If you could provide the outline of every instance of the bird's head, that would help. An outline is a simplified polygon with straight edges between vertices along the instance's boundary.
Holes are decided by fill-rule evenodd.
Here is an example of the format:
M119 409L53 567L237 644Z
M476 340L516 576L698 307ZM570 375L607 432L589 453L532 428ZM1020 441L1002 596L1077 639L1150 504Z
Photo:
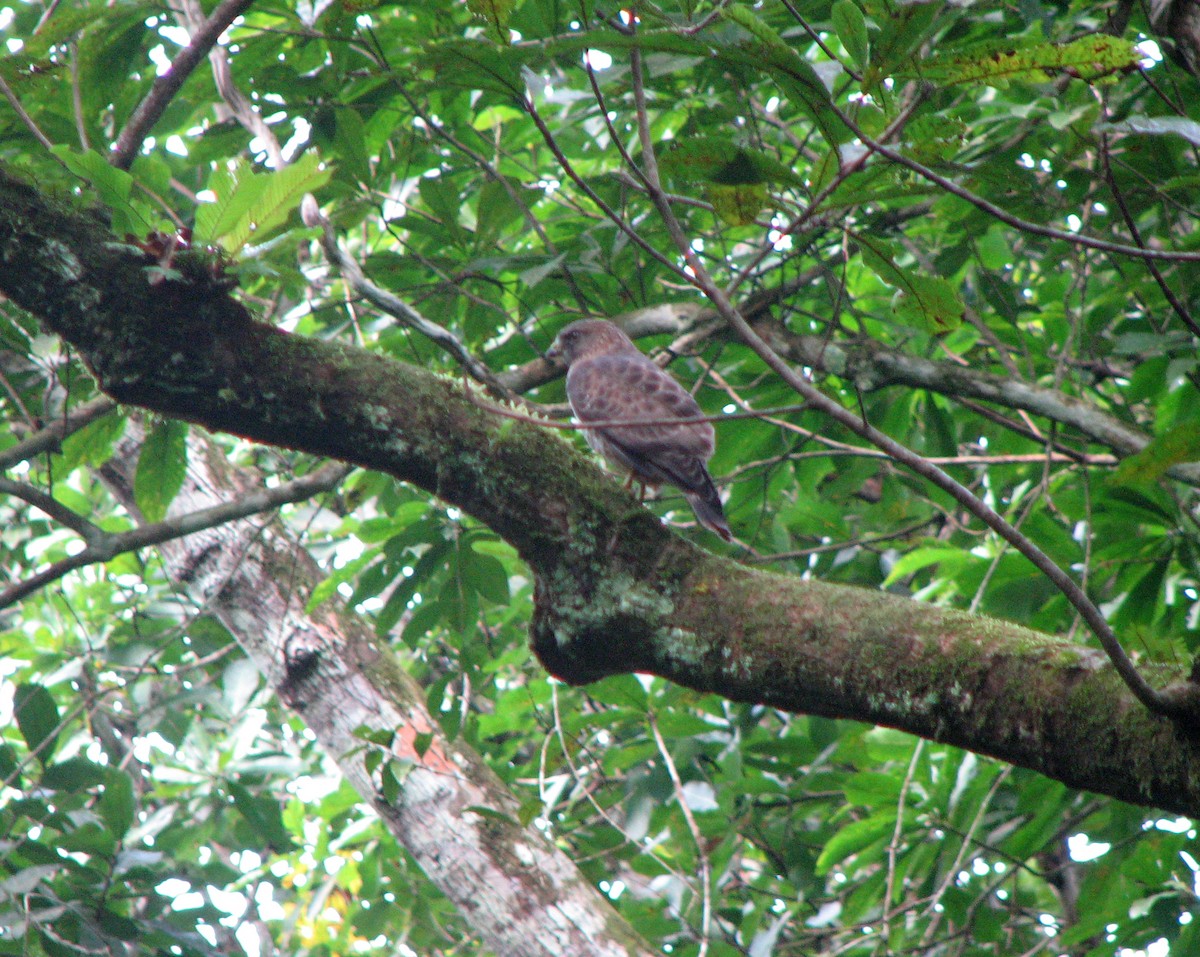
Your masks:
M546 354L546 358L569 366L578 360L594 356L638 350L632 341L619 327L607 320L580 320L570 324L561 330Z

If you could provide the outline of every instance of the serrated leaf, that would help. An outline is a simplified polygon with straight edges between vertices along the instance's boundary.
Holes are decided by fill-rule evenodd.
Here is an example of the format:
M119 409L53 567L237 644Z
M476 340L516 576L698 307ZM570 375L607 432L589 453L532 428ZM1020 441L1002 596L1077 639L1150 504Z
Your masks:
M27 84L33 74L44 75L62 67L65 61L60 57L52 60L49 56L52 49L65 43L93 22L108 15L107 8L96 6L55 9L55 16L43 18L38 30L21 37L22 43L15 53L10 50L5 56L0 57L0 77L19 87Z
M81 465L96 467L102 465L110 459L116 443L124 434L128 418L123 414L115 411L100 418L64 439L61 449L62 467L69 472Z
M187 424L174 420L159 422L152 430L141 448L134 480L134 497L139 509L149 522L158 522L164 518L170 504L182 486L187 467L186 439L188 430Z
M231 254L237 254L249 242L261 243L295 210L304 194L316 191L329 180L333 170L321 168L321 160L315 152L308 152L291 165L267 173L257 172L243 161L218 168L210 179L208 186L216 201L201 206L197 211L195 237L198 244L219 244Z
M1095 34L1062 44L1044 43L1013 44L1009 41L990 41L961 52L933 56L900 75L909 78L920 78L946 84L965 83L983 83L1000 87L1012 81L1045 82L1061 72L1089 80L1116 72L1135 68L1143 58L1132 42L1103 34Z
M496 41L507 43L509 38L508 24L515 5L515 0L467 0L468 9L477 17L487 22L487 34Z
M826 844L816 862L815 873L823 876L835 865L891 834L895 827L896 817L894 811L884 811L878 814L850 824L838 831Z

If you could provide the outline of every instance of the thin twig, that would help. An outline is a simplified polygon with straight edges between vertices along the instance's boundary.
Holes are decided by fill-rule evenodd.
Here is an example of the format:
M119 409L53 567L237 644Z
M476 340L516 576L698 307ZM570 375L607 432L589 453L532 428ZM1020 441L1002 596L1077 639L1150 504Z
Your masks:
M882 938L885 944L891 939L891 922L894 915L892 908L892 901L895 891L896 863L905 820L905 807L908 795L911 789L917 766L924 750L925 742L919 738L914 746L912 756L899 795L895 823L892 836L887 849L887 870L882 915Z
M75 532L90 546L98 545L107 537L103 531L87 520L49 495L25 483L21 483L0 477L0 493L20 499L40 510L51 518Z
M308 475L273 488L254 491L237 500L112 535L92 526L90 535L75 527L83 521L76 515L71 523L62 516L54 515L58 520L75 528L88 543L85 549L74 555L56 562L34 575L10 587L0 594L0 611L74 570L94 563L110 561L116 555L172 540L290 503L305 500L335 487L353 468L342 463L329 463ZM9 491L7 482L0 481L0 491ZM48 503L34 503L46 512ZM22 494L22 498L29 502L29 496ZM52 507L63 508L55 502Z
M321 228L320 241L327 258L340 272L346 282L353 290L385 313L425 336L453 357L467 373L499 394L513 401L521 400L499 381L489 367L478 359L453 332L427 319L405 301L371 282L356 259L341 248L330 221L321 211L314 197L308 193L301 202L301 216L306 226Z
M114 400L102 396L81 405L22 441L0 452L0 470L5 470L21 462L47 451L57 451L63 438L76 432L85 426L109 413L118 406Z
M676 766L670 754L653 713L649 711L647 718L661 757L675 790L677 801L695 845L700 868L699 878L702 890L702 911L698 957L705 957L708 951L711 931L712 908L711 891L711 863L703 842L703 835L687 802L683 784Z
M38 142L42 146L48 151L52 149L54 144L42 131L32 117L24 108L7 82L0 76L0 91L8 101L18 117Z
M1131 237L1140 248L1146 248L1137 224L1128 207L1123 194L1113 172L1110 159L1109 142L1107 134L1101 134L1100 139L1100 159L1106 182L1126 224ZM1146 260L1146 267L1158 285L1164 297L1187 328L1196 336L1200 337L1200 327L1185 306L1170 287L1158 266L1153 260Z
M950 193L970 203L996 219L1021 231L1062 241L1069 244L1142 259L1158 259L1176 261L1200 261L1200 252L1188 252L1150 249L1072 233L1020 218L943 176L921 163L869 136L843 111L831 105L838 117L870 151L906 168Z

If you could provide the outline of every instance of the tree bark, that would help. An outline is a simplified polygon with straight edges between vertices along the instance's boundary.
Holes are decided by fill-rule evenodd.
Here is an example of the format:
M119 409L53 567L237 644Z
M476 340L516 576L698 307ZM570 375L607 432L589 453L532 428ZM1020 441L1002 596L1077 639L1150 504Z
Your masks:
M1070 785L1181 813L1200 814L1200 743L1139 706L1100 653L997 620L936 608L886 594L760 572L707 553L673 535L620 486L550 430L498 418L453 380L344 345L303 339L256 323L201 264L185 270L185 279L149 285L139 253L113 245L99 221L53 207L29 187L0 177L0 288L79 349L105 391L121 401L261 441L384 470L466 510L510 542L529 565L537 583L532 645L552 674L575 683L633 670L653 673L694 688L785 709L885 724L1035 769ZM1148 672L1157 685L1184 678L1177 668Z
M426 708L424 691L357 615L335 597L306 613L305 599L324 576L309 554L270 518L231 522L160 545L170 576L225 625L282 701L300 716L352 785L479 935L489 951L515 957L559 957L580 954L626 957L653 953L596 888L588 884L568 857L539 833L518 824L518 800L475 751L459 740L449 741ZM251 492L245 476L232 468L217 448L195 432L189 438L189 474L170 511L184 515ZM132 489L142 437L140 426L132 421L126 434L101 476L131 514L138 514ZM394 769L404 780L390 799L380 780ZM390 746L368 744L363 734L391 736ZM373 772L367 760L372 751L382 751L382 759ZM497 812L484 816L470 809L477 807Z

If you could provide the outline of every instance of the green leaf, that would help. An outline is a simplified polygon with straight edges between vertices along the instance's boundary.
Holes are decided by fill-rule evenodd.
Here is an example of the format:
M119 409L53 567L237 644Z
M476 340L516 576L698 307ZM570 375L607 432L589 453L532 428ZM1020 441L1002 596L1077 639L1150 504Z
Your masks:
M737 186L725 186L711 183L705 188L705 193L717 216L725 223L732 226L744 226L754 223L767 205L769 200L767 189L765 185L746 184Z
M899 290L895 304L897 318L931 334L946 334L960 325L964 316L964 307L953 285L939 277L929 277L897 265L895 259L898 254L891 245L875 237L858 235L863 260L885 283Z
M486 22L488 35L499 42L507 43L509 39L508 24L515 5L515 0L467 0L468 9L475 15Z
M135 806L132 781L127 772L112 767L108 773L103 796L98 805L98 810L108 827L110 833L119 840L127 833L134 820Z
M61 449L61 467L64 472L69 472L82 465L97 467L102 465L110 459L116 444L124 435L127 423L127 417L119 411L114 411L96 420L64 439Z
M717 136L695 136L674 140L658 155L659 163L663 172L682 181L711 183L729 186L776 183L803 187L803 180L793 171L766 153L740 145L730 138Z
M794 105L811 118L831 145L835 147L848 135L848 131L835 112L827 89L809 62L798 55L790 44L746 5L730 4L721 9L723 18L745 30L752 39L717 48L717 55L745 66L770 70L770 76L787 95Z
M0 75L12 85L19 88L33 77L64 68L62 57L52 57L53 49L69 42L74 36L104 16L106 12L105 8L90 6L64 8L56 11L54 16L41 18L36 32L30 31L24 35L17 33L22 42L18 48L8 47L8 54L0 57Z
M46 688L39 684L19 685L14 692L13 708L18 727L31 753L35 753L43 766L48 766L56 748L60 716L54 698Z
M134 483L134 495L139 509L149 522L159 522L165 517L169 506L181 488L187 470L187 451L186 442L188 426L177 420L167 420L157 423L144 442L139 456Z
M510 599L508 575L500 561L492 556L479 553L472 548L468 548L460 555L460 572L464 577L465 582L487 600L498 605L506 605Z
M227 779L223 784L233 800L234 805L250 826L251 833L262 842L259 846L268 848L277 853L284 853L293 850L296 846L282 819L282 807L279 801L273 798L255 795L244 786L233 779Z
M414 735L413 748L417 755L423 757L426 753L431 745L433 740L433 736L432 732L422 732Z
M1065 73L1088 81L1119 71L1136 69L1142 58L1133 42L1104 34L1092 34L1066 43L1014 43L1002 40L987 41L964 51L933 55L901 75L907 78L920 78L946 84L965 83L983 83L1001 87L1012 81L1047 82L1054 74Z
M134 180L131 174L110 164L107 159L94 150L74 151L64 146L55 146L51 151L72 173L84 180L94 189L98 198L108 209L112 217L112 231L121 238L129 234L140 237L152 227L130 203Z
M1141 115L1127 117L1119 122L1102 122L1096 124L1095 129L1099 132L1120 132L1144 135L1163 136L1180 136L1196 146L1200 146L1200 122L1180 117L1152 117Z
M109 769L83 757L76 756L54 764L47 768L40 782L47 787L74 793L89 791L105 783L108 779Z
M1200 421L1179 422L1162 435L1157 437L1141 450L1122 461L1109 480L1113 485L1134 485L1154 482L1163 476L1172 466L1185 463L1200 461Z
M365 184L371 181L370 161L366 147L366 128L357 110L349 106L341 106L334 111L335 125L334 141L337 148L340 161L340 167L351 175L357 182Z
M207 245L219 244L231 254L238 254L248 242L260 244L296 210L304 194L316 191L330 179L333 170L323 167L316 152L308 152L292 164L270 172L257 172L243 161L219 167L210 178L208 189L216 199L199 207L196 218L195 241Z
M866 22L862 12L854 0L836 0L831 10L833 26L847 52L858 67L864 68L868 65L870 57L869 43Z
M821 875L827 874L831 868L893 833L896 823L894 808L890 813L885 811L848 825L840 829L825 845L816 861L816 874Z

